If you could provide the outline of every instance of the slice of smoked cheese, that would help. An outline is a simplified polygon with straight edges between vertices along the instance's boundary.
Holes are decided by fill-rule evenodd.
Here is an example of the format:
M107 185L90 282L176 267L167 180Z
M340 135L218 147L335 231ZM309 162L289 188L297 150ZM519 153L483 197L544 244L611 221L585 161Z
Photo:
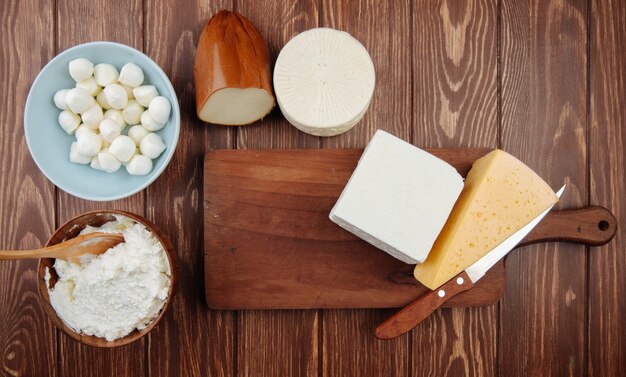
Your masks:
M546 182L527 166L513 156L501 150L495 150L476 161L467 176L463 190L425 262L416 266L414 273L416 279L429 288L433 290L440 286L482 257L553 204L559 199Z

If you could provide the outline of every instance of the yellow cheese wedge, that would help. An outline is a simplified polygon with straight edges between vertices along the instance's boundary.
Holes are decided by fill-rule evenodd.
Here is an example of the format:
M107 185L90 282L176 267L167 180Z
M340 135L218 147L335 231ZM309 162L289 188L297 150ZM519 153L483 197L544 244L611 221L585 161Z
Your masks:
M434 244L425 262L416 266L414 273L416 279L429 288L434 290L471 265L550 206L558 201L556 194L535 172L516 158L501 150L495 150L475 161L466 178L464 187L445 225Z

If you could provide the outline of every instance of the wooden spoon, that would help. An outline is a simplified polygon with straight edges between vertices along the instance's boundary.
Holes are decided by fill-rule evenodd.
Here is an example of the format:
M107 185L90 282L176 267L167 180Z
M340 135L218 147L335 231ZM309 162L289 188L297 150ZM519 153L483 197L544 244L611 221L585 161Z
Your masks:
M105 252L109 249L124 241L124 236L121 234L96 232L75 237L64 242L51 246L43 248L30 250L4 251L0 250L0 260L5 259L25 259L48 258L55 258L65 260L74 263L80 264L85 254L99 255Z

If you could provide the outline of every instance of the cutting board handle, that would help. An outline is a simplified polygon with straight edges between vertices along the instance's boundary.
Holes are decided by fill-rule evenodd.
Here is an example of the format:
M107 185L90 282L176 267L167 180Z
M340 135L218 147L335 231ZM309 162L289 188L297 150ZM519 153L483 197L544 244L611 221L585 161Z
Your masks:
M598 246L606 244L614 237L617 227L617 221L613 214L607 208L599 206L591 206L576 209L558 210L554 210L549 213L542 222L539 223L525 239L520 242L519 246L527 245L539 242L558 241L572 242L592 246Z

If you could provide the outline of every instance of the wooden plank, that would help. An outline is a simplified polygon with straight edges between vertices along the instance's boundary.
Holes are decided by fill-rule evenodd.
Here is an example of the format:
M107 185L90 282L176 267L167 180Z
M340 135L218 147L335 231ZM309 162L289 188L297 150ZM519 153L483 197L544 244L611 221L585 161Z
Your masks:
M496 1L487 0L461 1L440 0L413 7L413 115L414 142L421 147L496 147L498 142L497 105L497 16Z
M429 290L412 277L413 267L401 262L334 224L328 216L355 168L363 149L264 150L210 151L205 158L204 192L205 204L205 289L209 307L227 309L386 308L404 306ZM474 288L453 298L445 306L482 306L495 304L502 296L505 283L504 269L500 265L490 271ZM465 175L474 161L488 152L485 148L468 149L434 149L429 152L454 165L461 175ZM554 228L553 234L558 234L560 228Z
M196 116L193 80L195 49L201 32L209 18L220 9L232 7L232 2L228 0L208 3L204 1L188 1L183 4L177 0L157 2L149 1L144 6L146 14L145 33L145 52L160 65L171 81L177 93L181 107L181 132L176 152L170 164L161 177L148 188L146 196L148 218L159 226L170 238L178 254L180 275L179 287L169 312L158 327L149 335L148 348L148 376L234 376L234 334L233 313L208 310L203 299L202 236L202 176L203 156L207 149L227 148L233 145L232 129L204 124Z
M23 111L30 86L41 68L52 58L54 51L53 29L54 31L53 1L27 1L17 2L1 2L0 42L5 47L0 50L0 130L2 136L0 143L0 192L0 230L0 249L25 249L43 246L54 230L54 187L38 170L28 151L23 134ZM0 374L14 376L57 375L56 363L56 330L40 306L37 282L37 260L24 261L0 261Z
M618 231L614 240L606 246L599 248L592 248L589 253L589 288L588 315L589 320L587 349L588 361L587 373L591 376L626 376L626 301L622 292L626 292L626 274L623 268L626 264L624 245L626 241L626 210L624 206L626 174L626 131L623 127L626 123L626 52L626 2L619 0L607 1L592 1L590 53L591 65L590 109L591 113L589 138L590 152L589 156L590 170L590 201L594 204L602 204L613 210L618 220Z
M564 208L584 205L587 199L586 138L586 80L587 2L583 0L561 0L548 2L536 0L527 2L504 1L501 8L502 104L502 146L538 172L553 188L558 188L565 182L569 185L558 206ZM507 259L508 286L500 307L500 321L498 371L502 375L583 375L585 371L585 274L586 262L585 247L568 244L544 244L519 250Z
M413 7L413 101L414 115L412 126L415 144L422 147L498 147L497 98L497 7L496 1L449 1L443 0ZM440 310L412 331L412 356L413 376L452 375L478 376L495 374L497 328L497 305L483 308Z
M319 311L240 311L237 316L237 370L240 375L249 376L313 376L318 374L319 355L318 351ZM275 61L281 48L295 35L305 30L318 26L318 0L300 0L292 2L283 2L268 0L256 1L236 2L236 10L249 19L267 40L271 58ZM261 122L254 125L237 128L237 148L241 149L256 148L319 148L319 138L301 132L286 122L277 105L270 115Z
M376 72L376 85L370 108L361 121L350 131L337 137L322 139L322 146L331 148L354 147L364 147L377 129L383 129L405 140L410 140L411 105L410 36L410 1L400 0L381 2L368 0L350 1L339 0L335 1L322 0L322 18L319 26L330 27L348 32L362 43L370 53ZM331 310L322 312L322 376L334 376L360 374L375 376L409 375L409 340L405 337L389 341L378 341L373 334L375 326L393 312L388 310L376 311L362 310Z
M141 50L143 41L141 28L143 20L141 0L123 1L112 3L106 0L99 0L77 5L74 1L59 0L57 5L58 31L57 50L61 51L78 44L92 41L107 40L123 43ZM61 334L60 343L59 371L61 375L70 375L80 371L86 376L116 375L137 376L145 376L145 340L142 339L127 346L113 349L100 349L82 345ZM126 199L113 202L92 202L79 199L59 190L58 195L58 210L59 222L63 223L81 213L92 210L113 208L129 211L141 215L145 214L143 192Z

